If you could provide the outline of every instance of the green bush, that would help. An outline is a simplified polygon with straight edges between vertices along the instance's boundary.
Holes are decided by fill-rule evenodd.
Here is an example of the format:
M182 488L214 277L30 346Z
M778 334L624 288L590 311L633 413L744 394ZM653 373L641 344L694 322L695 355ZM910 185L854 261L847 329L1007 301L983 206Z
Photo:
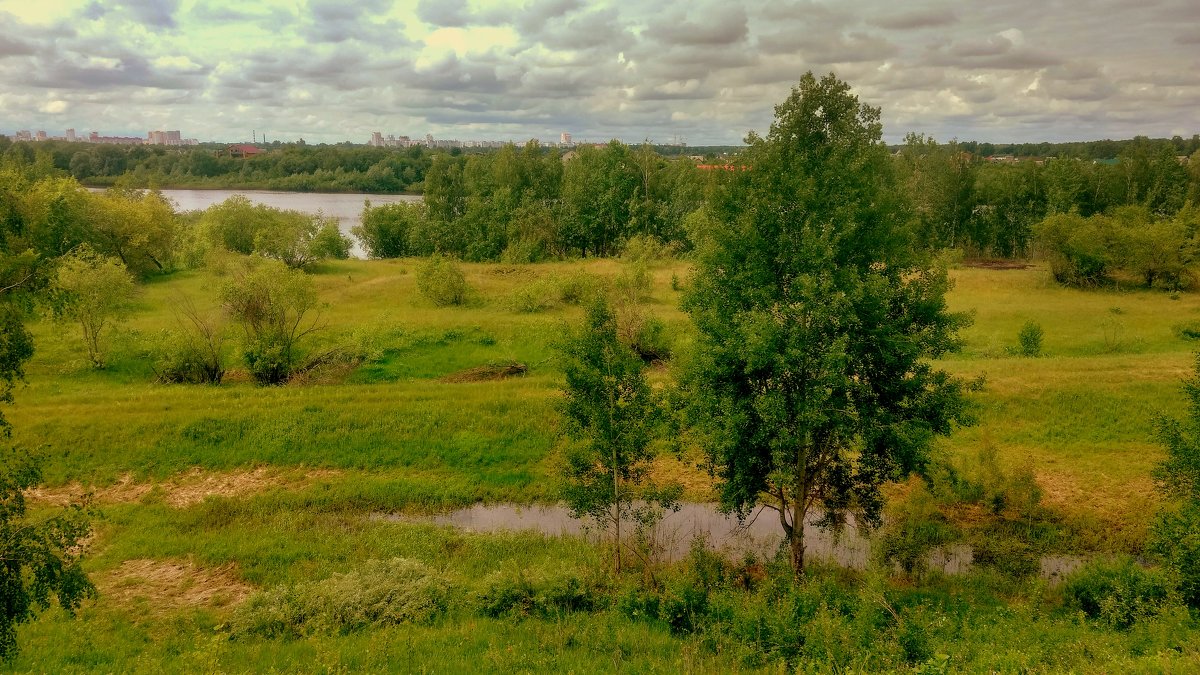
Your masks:
M672 248L653 235L639 234L631 237L625 242L621 257L635 263L650 263L670 257L676 252Z
M520 287L508 298L508 305L515 311L525 313L534 313L549 310L558 304L559 291L556 282L552 279L542 278Z
M1087 564L1069 576L1064 586L1064 596L1067 607L1080 612L1089 618L1117 629L1127 629L1140 620L1160 614L1164 610L1178 603L1177 583L1173 575L1165 570L1144 568L1128 557L1111 560L1098 560Z
M419 293L438 306L463 305L466 301L469 288L461 268L454 260L435 253L416 269L416 283Z
M1174 324L1172 328L1175 335L1181 339L1191 341L1200 340L1200 321L1193 320L1185 322Z
M585 304L595 296L601 287L596 277L582 270L575 270L557 278L558 292L558 297L561 302L572 305L580 305Z
M158 381L166 383L220 384L225 372L225 350L226 332L224 323L216 317L202 314L187 297L179 297L173 301L177 309L177 329L162 332L154 347L152 366Z
M1158 516L1153 526L1150 541L1150 549L1163 558L1164 562L1175 571L1179 580L1182 601L1192 608L1200 609L1200 504L1191 503L1176 511L1165 511Z
M444 612L449 604L452 588L446 580L421 562L403 558L388 560L369 560L358 569L317 582L278 587L254 594L235 614L231 623L234 635L250 635L270 638L302 636L323 633L343 633L370 627L409 623L426 623Z
M1039 357L1042 353L1043 339L1044 333L1040 324L1031 320L1026 322L1022 327L1018 335L1019 352L1021 356L1030 357Z
M1011 578L1020 578L1032 576L1040 570L1040 555L1029 543L1017 537L994 531L972 539L973 561L975 565L995 570Z
M897 565L909 576L921 576L926 572L931 551L959 540L959 534L940 511L936 500L923 483L915 480L911 482L912 489L904 500L889 506L885 524L877 540L877 556L888 565Z
M666 324L660 319L656 317L650 317L645 319L640 328L634 335L629 345L645 362L663 361L671 357L672 350L672 343L667 333Z
M201 384L220 384L225 372L224 356L221 351L209 351L184 332L178 330L161 332L154 346L151 366L157 380L162 383Z
M477 602L480 613L490 617L513 616L536 616L549 617L564 612L583 612L596 610L608 603L606 590L595 581L582 578L573 572L546 573L517 570L492 573L484 582L484 589L478 594Z

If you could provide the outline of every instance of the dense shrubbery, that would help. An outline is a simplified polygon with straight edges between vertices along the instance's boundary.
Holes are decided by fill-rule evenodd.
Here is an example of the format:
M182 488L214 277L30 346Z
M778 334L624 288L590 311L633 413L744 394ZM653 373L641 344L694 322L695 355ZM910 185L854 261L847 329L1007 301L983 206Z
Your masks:
M369 560L355 570L320 581L289 586L280 586L254 595L236 612L232 625L234 634L267 637L297 637L320 633L336 633L406 623L426 623L443 613L449 604L452 588L444 578L421 562L403 558L388 560Z
M1085 218L1076 213L1051 215L1037 227L1039 246L1050 264L1052 275L1061 283L1077 286L1095 286L1128 278L1146 286L1177 290L1193 287L1196 279L1196 266L1200 245L1197 236L1200 225L1200 210L1190 203L1171 217L1157 217L1144 207L1123 207L1115 209L1111 215L1096 215Z
M1178 605L1177 580L1166 570L1144 568L1128 557L1109 561L1102 560L1089 563L1068 578L1063 589L1067 608L1078 610L1089 618L1097 620L1117 629L1127 629L1140 620L1146 619Z
M279 260L292 268L303 269L324 258L344 259L349 256L350 242L340 233L336 219L279 209L251 202L243 196L236 195L203 211L196 225L203 245L246 255L256 254Z

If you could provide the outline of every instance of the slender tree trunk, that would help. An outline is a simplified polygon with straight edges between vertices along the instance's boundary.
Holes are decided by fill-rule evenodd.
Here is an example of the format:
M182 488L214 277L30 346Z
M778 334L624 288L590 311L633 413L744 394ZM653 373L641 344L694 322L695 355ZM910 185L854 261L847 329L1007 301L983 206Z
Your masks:
M613 444L613 480L615 524L615 554L616 570L618 574L622 571L621 546L621 505L619 488L618 453L615 443Z
M805 544L804 540L805 530L805 507L806 499L802 496L798 496L792 506L792 527L789 538L791 562L795 576L798 580L804 577L805 570Z

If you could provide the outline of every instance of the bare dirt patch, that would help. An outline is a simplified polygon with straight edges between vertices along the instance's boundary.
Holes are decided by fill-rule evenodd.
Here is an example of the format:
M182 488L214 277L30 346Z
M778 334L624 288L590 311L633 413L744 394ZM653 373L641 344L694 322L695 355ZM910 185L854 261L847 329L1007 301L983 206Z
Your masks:
M256 589L240 579L235 566L231 564L215 568L202 568L187 560L168 560L136 559L124 562L115 570L97 579L97 589L102 597L119 605L145 605L154 613L200 607L217 608L237 606Z
M442 377L440 381L447 383L459 383L489 381L498 380L525 375L528 371L528 365L515 361L507 361L487 364L471 368Z
M136 483L128 474L111 486L100 487L84 486L77 482L54 488L36 488L26 493L30 500L61 506L79 502L88 496L93 503L128 503L140 501L153 491L160 489L164 503L177 508L185 508L202 502L210 496L235 497L267 491L272 488L298 489L312 482L341 474L338 470L321 469L287 472L271 467L261 467L246 471L222 472L207 472L197 467L159 483Z

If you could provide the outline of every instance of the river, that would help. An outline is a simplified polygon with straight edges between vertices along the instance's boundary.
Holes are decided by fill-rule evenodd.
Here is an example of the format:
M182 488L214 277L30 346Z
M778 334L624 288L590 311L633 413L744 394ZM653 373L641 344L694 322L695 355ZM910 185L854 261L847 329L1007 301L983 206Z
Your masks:
M351 193L308 193L253 190L211 190L165 189L161 193L176 204L178 211L203 210L214 204L222 202L234 195L243 195L253 203L313 214L319 213L339 219L339 229L354 242L351 254L356 257L367 257L351 234L351 229L359 224L364 201L369 199L373 205L400 202L418 202L423 198L418 195L390 195Z

